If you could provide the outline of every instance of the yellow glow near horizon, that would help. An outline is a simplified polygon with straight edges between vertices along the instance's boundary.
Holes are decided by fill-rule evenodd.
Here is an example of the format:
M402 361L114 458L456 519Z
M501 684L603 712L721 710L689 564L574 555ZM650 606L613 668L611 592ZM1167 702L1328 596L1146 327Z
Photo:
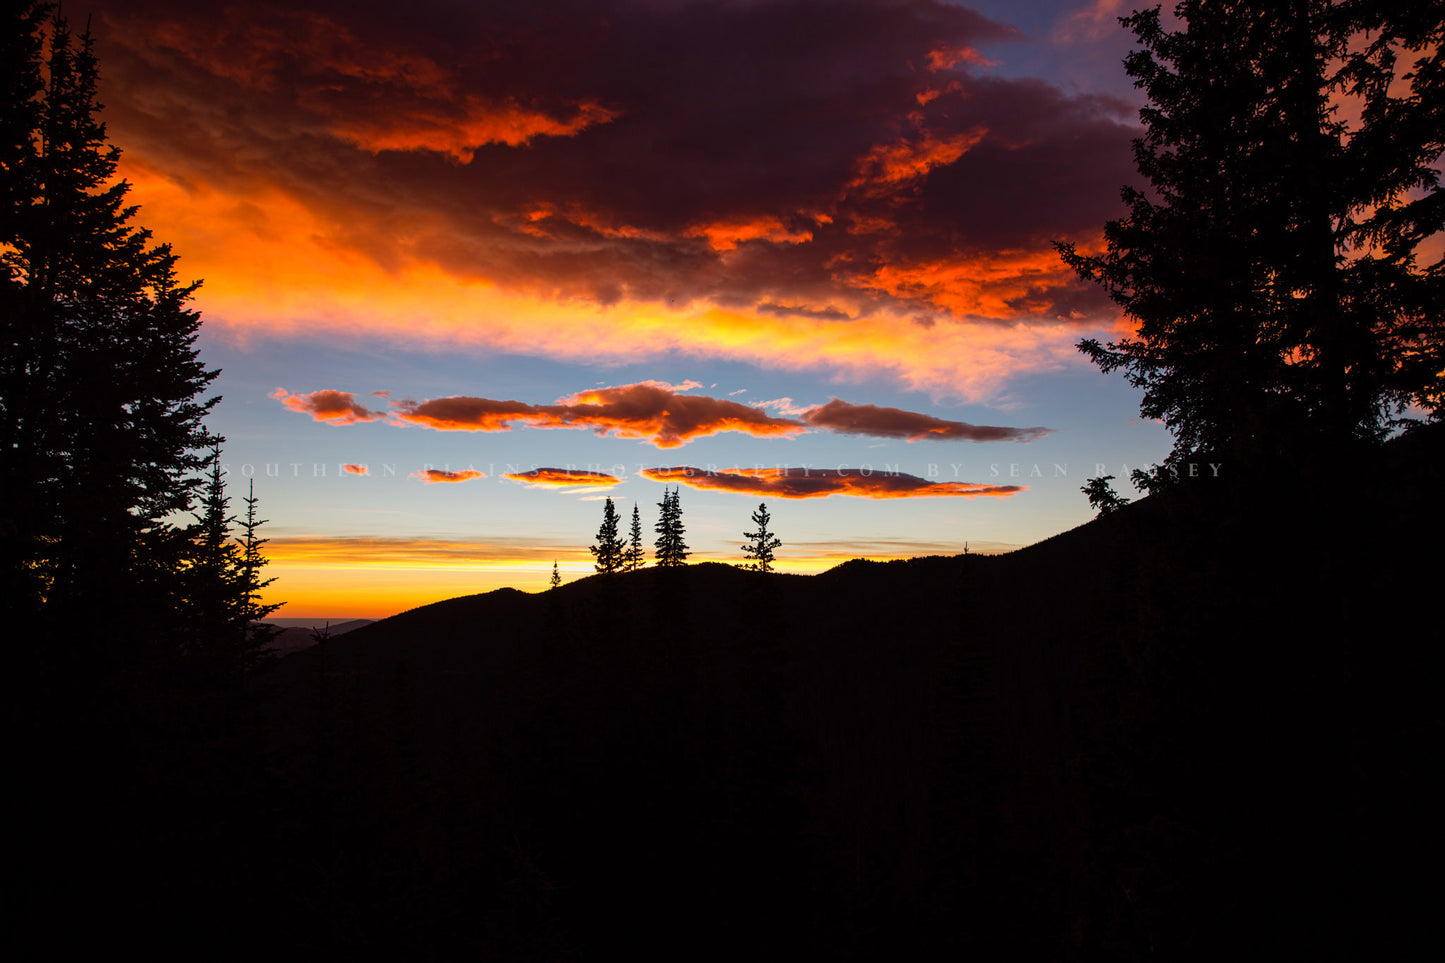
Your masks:
M546 591L550 584L553 562L534 559L489 560L466 563L420 561L409 563L361 558L349 561L319 563L298 558L273 559L265 572L277 579L262 595L266 603L284 603L273 618L380 619L431 603L508 588L533 593ZM902 554L831 554L778 558L774 569L781 574L815 575L858 557L880 562L910 557ZM556 564L565 584L596 574L591 557L559 557ZM689 563L716 562L733 565L743 564L738 555L716 556L693 554Z

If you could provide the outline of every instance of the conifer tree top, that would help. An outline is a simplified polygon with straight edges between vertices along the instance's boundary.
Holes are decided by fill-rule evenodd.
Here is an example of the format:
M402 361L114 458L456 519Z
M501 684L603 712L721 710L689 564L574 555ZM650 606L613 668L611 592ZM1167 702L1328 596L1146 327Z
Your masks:
M1149 189L1125 187L1126 215L1105 225L1106 252L1089 257L1061 244L1062 255L1081 277L1101 284L1135 325L1135 333L1107 345L1088 338L1078 345L1104 371L1122 370L1144 392L1141 414L1162 420L1176 436L1175 461L1197 452L1276 453L1305 445L1381 439L1409 404L1439 415L1445 386L1444 260L1425 265L1416 260L1445 227L1439 180L1445 95L1439 4L1350 4L1312 0L1291 4L1186 0L1175 7L1183 27L1167 30L1156 7L1122 19L1140 41L1125 67L1148 97L1134 157ZM1343 96L1361 104L1359 121L1347 121L1333 105Z
M655 560L658 567L677 567L685 564L690 553L683 537L685 530L682 519L678 489L664 489L663 501L659 503L660 515L655 527L658 537L655 542Z

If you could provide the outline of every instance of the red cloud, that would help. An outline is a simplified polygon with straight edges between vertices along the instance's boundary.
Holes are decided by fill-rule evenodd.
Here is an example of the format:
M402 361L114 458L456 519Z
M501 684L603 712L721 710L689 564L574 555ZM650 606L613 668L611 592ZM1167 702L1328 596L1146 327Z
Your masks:
M274 10L252 22L238 12L219 30L190 18L161 21L155 28L156 39L201 69L271 95L297 81L285 75L288 61L305 62L307 78L330 94L305 101L332 134L373 154L385 151L431 151L468 164L483 145L525 146L538 137L570 137L595 124L611 122L618 113L592 101L551 94L540 97L546 105L525 102L536 98L490 97L482 91L464 91L466 80L456 68L424 53L393 44L392 30L368 40L321 11Z
M361 475L365 475L369 474L367 465L353 464L348 463L342 466L344 472L348 474Z
M532 484L562 487L587 486L608 487L619 483L621 479L606 473L574 469L538 468L526 472L505 474L503 478Z
M553 424L536 425L538 408L518 401L503 401L463 396L452 396L418 402L396 402L393 414L397 421L421 425L439 430L500 431L510 430L514 423L522 423L542 427L565 427Z
M951 69L961 63L969 63L984 67L996 66L995 62L989 60L972 47L971 46L943 47L929 51L927 58L928 66L931 71L939 71Z
M857 164L857 174L848 187L886 194L899 185L922 177L934 168L952 165L968 151L982 142L987 135L987 129L980 127L973 130L941 138L927 132L916 138L904 138L884 144L875 145Z
M561 399L557 404L535 406L519 402L460 396L397 404L393 413L395 420L443 430L504 431L518 423L537 428L591 429L595 434L648 440L660 448L678 447L695 438L726 431L737 431L759 437L796 435L806 429L798 420L772 417L760 409L727 400L680 394L673 386L653 381L591 390Z
M341 137L372 153L390 150L424 150L447 154L461 163L471 163L478 148L488 144L525 146L538 136L572 136L591 125L612 121L618 114L592 102L578 103L566 120L510 101L498 104L470 98L466 110L459 115L454 105L433 103L419 108L400 121L393 117L368 116L352 118L336 123L333 129Z
M676 448L694 439L730 430L758 437L792 437L812 429L891 438L990 441L1029 441L1049 433L1050 429L974 425L895 408L853 404L834 398L824 405L803 409L783 409L801 414L801 418L772 416L760 406L681 392L697 385L691 381L679 386L650 380L630 385L592 389L566 397L551 405L533 405L519 401L463 396L394 402L388 420L442 430L509 431L515 424L535 428L589 429L598 435L647 440L659 448ZM280 388L274 395L290 407L331 423L347 423L384 417L358 404L350 393L327 390L294 397Z
M334 390L320 390L302 395L292 395L283 388L277 388L271 395L293 410L311 415L315 420L335 424L347 424L377 420L383 417L383 412L373 411L358 403L352 393Z
M678 394L670 386L652 382L585 391L561 400L558 406L548 406L547 412L557 412L568 421L579 421L599 434L610 434L624 438L648 438L659 448L677 447L695 438L726 431L737 431L759 437L790 436L802 433L804 427L796 420L771 416L759 409L728 400Z
M485 473L473 470L452 471L427 468L407 476L421 479L425 484L462 482L474 479L487 477Z
M972 425L964 422L944 420L924 414L895 408L852 404L833 397L827 404L810 409L802 414L802 420L813 426L837 433L906 439L912 442L925 439L987 441L1031 441L1051 432L1043 427L1022 428Z
M542 324L516 335L510 313L437 308L435 292L480 281L512 296L622 308L632 330L597 349L636 357L688 322L688 350L849 368L858 357L937 387L956 384L954 372L932 375L937 360L895 355L850 325L816 325L819 348L771 339L766 306L796 305L805 319L826 311L886 322L916 313L940 322L981 317L1053 326L1065 318L1115 319L1108 297L1063 267L1048 238L1092 239L1118 206L1118 185L1132 177L1133 110L1129 103L980 71L978 50L1020 34L956 3L843 0L732 4L645 4L600 0L559 17L551 4L350 4L324 3L195 5L173 0L93 0L110 80L107 119L157 236L185 236L190 268L213 279L202 295L227 322L294 332L294 318L350 294L375 334L449 336L458 310L479 342L566 357L579 351L577 332ZM761 337L632 308L692 304L739 314ZM809 36L805 57L777 36ZM256 297L273 286L285 291L285 303ZM736 82L739 60L749 63L749 83ZM163 121L174 114L191 119L182 129Z
M877 471L869 469L818 469L796 468L747 469L737 468L724 471L711 471L685 466L645 469L640 473L654 481L677 482L701 489L712 489L772 497L802 499L838 494L881 499L888 498L954 496L1008 496L1027 489L1020 486L996 486L962 482L932 482L906 473Z

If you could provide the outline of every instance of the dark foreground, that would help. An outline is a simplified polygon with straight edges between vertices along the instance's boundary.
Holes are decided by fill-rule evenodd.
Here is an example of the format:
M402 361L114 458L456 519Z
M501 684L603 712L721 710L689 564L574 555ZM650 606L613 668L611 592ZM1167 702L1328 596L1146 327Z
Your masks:
M1428 439L1283 483L1265 473L1150 500L1015 554L849 564L819 577L759 576L716 564L587 579L539 596L506 590L416 609L283 659L266 677L212 697L138 697L129 715L27 731L12 785L32 815L15 825L15 934L50 948L136 945L212 958L253 952L390 954L398 958L595 959L606 953L689 959L748 956L875 959L976 951L1010 958L1169 959L1277 955L1387 958L1408 947L1438 947L1442 628L1438 613L1440 444Z

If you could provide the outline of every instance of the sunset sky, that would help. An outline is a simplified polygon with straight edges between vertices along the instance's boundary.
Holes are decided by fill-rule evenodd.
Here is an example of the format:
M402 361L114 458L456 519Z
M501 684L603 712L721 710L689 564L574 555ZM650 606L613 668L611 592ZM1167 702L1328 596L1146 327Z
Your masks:
M1164 457L1170 442L1162 426L1138 419L1138 392L1091 367L1073 344L1118 330L1115 307L1063 267L1051 241L1098 247L1104 221L1121 213L1120 185L1137 182L1130 150L1140 100L1119 64L1132 39L1116 22L1124 3L904 0L657 0L521 3L318 1L197 5L173 0L96 0L64 9L77 29L90 14L101 66L103 114L141 223L177 251L182 280L201 279L202 359L222 369L211 427L223 434L233 498L254 478L282 617L381 617L427 602L501 587L543 589L556 559L566 580L588 575L604 497L614 498L625 521L639 504L649 556L663 486L677 484L693 558L741 562L742 534L760 500L769 503L783 571L816 572L849 558L1009 550L1076 526L1092 514L1079 486L1102 470L1120 476Z

